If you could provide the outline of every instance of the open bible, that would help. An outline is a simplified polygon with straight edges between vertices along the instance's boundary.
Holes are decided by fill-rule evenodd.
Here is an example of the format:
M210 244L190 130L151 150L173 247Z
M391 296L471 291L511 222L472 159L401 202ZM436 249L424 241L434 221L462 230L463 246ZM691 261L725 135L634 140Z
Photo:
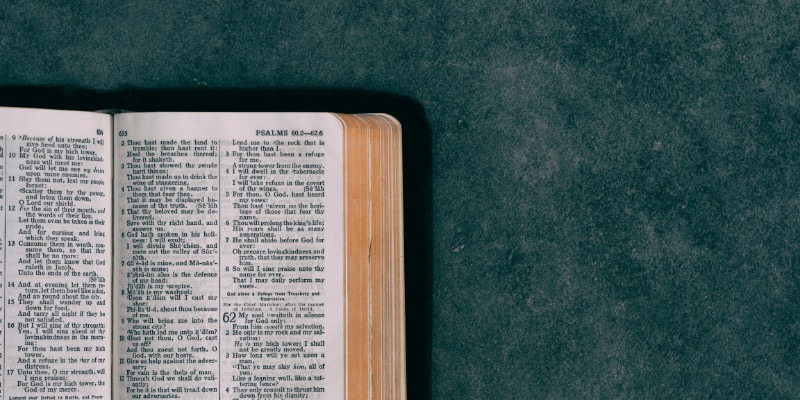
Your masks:
M0 399L402 399L406 397L403 260L401 124L384 114L349 115L320 113L116 113L0 108L0 223L4 232L0 247L2 312Z

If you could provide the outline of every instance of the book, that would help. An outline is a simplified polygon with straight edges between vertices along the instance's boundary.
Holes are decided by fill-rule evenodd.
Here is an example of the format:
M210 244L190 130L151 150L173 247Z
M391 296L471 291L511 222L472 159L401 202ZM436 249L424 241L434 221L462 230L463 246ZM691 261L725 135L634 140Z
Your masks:
M2 267L1 399L404 399L406 393L401 126L397 120L385 114L178 112L110 113L2 107L0 111L0 207L4 236L0 246Z

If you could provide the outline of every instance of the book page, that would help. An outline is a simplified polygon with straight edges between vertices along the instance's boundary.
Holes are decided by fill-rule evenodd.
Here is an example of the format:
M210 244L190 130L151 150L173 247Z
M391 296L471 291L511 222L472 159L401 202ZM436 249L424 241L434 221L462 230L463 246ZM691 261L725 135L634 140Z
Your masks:
M111 393L111 197L111 116L97 113L47 110L0 108L0 225L3 235L0 245L0 286L0 339L2 380L0 399L40 400L49 399L110 399Z
M115 319L115 397L122 399L344 399L343 278L343 131L341 123L330 114L198 113L137 113L116 115L116 212L119 228L115 256L117 295Z

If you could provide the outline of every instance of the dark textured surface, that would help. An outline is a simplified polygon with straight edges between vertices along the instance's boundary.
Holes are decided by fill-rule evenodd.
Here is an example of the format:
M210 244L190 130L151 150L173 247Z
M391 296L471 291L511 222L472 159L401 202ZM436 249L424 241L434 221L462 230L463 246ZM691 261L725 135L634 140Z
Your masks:
M680 1L565 4L545 1L471 2L325 2L196 2L176 3L148 2L112 6L99 2L5 2L0 8L0 85L64 85L106 90L125 88L255 88L288 87L360 88L410 96L424 107L431 127L433 156L431 387L416 390L437 399L599 398L800 398L800 129L800 4L769 0L745 5Z

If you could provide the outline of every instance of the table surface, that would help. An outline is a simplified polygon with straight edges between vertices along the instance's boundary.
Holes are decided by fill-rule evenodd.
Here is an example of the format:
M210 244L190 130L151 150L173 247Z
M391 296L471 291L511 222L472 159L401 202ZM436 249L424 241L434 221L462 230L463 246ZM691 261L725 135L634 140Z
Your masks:
M800 109L800 2L703 5L686 2L601 2L510 1L370 3L332 0L324 2L246 2L230 7L221 2L142 2L107 5L96 2L11 2L0 6L0 85L70 86L95 90L296 87L379 91L407 96L423 107L430 127L432 170L428 274L419 274L423 310L409 310L428 327L415 338L413 398L457 399L588 398L689 398L704 397L793 398L800 396L800 248Z

